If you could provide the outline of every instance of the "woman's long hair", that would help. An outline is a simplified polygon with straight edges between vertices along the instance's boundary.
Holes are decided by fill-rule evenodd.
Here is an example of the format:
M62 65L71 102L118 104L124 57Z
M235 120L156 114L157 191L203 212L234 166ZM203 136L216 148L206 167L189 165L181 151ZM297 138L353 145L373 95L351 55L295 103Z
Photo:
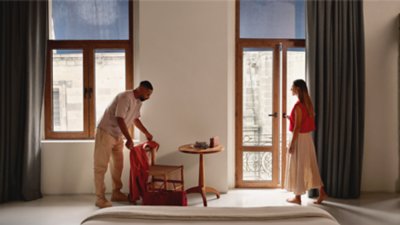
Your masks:
M293 85L298 88L298 97L301 103L305 105L308 113L310 117L314 117L315 115L313 105L310 97L308 91L307 85L305 81L301 79L300 79L293 81Z

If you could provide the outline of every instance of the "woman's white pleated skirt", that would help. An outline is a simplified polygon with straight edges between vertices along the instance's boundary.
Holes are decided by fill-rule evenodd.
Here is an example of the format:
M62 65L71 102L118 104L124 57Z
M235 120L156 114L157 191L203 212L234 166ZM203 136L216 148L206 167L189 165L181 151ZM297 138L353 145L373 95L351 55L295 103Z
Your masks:
M284 187L287 191L292 192L296 195L300 195L304 194L308 190L314 188L318 188L323 186L317 163L314 143L312 138L311 133L299 133L297 140L294 147L294 153L292 154L287 153L286 169L286 173Z

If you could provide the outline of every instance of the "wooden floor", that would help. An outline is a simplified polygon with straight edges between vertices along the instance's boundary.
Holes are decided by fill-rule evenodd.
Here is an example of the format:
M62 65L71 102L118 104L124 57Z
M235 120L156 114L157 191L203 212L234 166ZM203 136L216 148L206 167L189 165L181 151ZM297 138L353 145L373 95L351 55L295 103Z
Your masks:
M4 204L0 204L0 225L78 225L85 217L98 209L94 205L94 195L58 195L56 196L47 196L38 200L27 202L13 202ZM378 193L363 193L359 199L349 200L342 200L329 198L323 205L314 205L312 199L302 196L303 205L307 205L321 208L331 213L338 221L342 225L400 225L400 194ZM222 207L226 206L241 207L274 206L291 205L285 202L287 198L291 197L291 194L279 189L272 190L264 189L233 189L226 194L222 194L220 199L216 199L215 196L208 195L208 207ZM189 201L189 205L193 207L202 207L202 200L199 194L188 194ZM114 204L114 206L129 205L127 204Z

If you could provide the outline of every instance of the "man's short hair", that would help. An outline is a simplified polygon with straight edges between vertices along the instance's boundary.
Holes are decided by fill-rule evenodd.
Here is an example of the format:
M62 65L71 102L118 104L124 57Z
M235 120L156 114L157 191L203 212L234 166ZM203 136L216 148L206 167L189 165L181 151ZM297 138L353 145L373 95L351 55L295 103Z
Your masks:
M146 81L142 81L140 84L140 86L150 90L153 90L153 86L152 85L149 81L145 80Z

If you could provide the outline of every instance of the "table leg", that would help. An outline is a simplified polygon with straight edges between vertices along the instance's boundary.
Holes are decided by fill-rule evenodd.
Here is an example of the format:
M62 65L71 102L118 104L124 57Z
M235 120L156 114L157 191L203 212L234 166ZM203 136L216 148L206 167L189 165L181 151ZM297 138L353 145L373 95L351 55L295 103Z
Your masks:
M202 197L203 203L203 204L206 208L207 204L206 193L204 183L205 183L205 179L204 166L203 154L200 154L199 163L199 186L199 191Z
M208 193L210 192L215 194L219 200L220 196L220 193L215 189L211 187L205 187L205 192Z
M198 186L190 188L186 190L187 194L192 193L200 193L203 201L203 205L206 207L207 207L207 203L206 194L209 192L216 194L217 198L220 198L220 196L219 192L215 189L211 187L206 187L205 184L205 178L204 165L203 154L200 154L199 167L199 175Z
M199 165L199 178L198 183L200 187L204 188L204 179L205 181L204 172L204 167L203 154L200 154Z
M203 205L206 207L207 206L207 202L206 195L205 187L197 186L195 187L193 187L186 190L187 195L188 194L193 193L199 193L201 196L203 201Z

